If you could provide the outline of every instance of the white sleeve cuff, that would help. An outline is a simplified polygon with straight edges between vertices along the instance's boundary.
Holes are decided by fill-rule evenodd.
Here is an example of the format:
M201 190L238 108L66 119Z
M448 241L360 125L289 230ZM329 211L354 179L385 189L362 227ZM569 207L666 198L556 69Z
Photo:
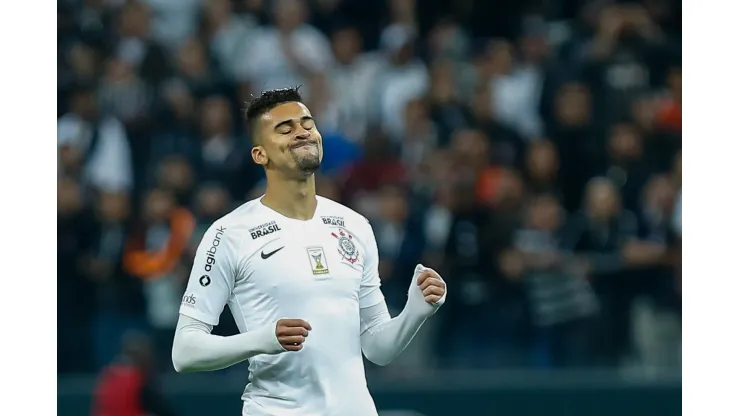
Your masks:
M426 317L409 313L408 308L404 309L397 317L391 319L386 304L383 302L372 307L360 309L362 325L361 342L363 352L367 359L376 364L382 366L388 365L394 359L405 349L426 320Z
M207 324L211 326L217 326L219 323L219 318L215 318L205 313L187 306L180 306L179 314Z
M259 354L276 354L285 351L279 343L275 331L275 325L270 325L240 334L226 337L211 335L212 326L206 323L185 315L180 315L173 343L172 356L173 365L176 371L181 372L211 371L222 369L241 362Z

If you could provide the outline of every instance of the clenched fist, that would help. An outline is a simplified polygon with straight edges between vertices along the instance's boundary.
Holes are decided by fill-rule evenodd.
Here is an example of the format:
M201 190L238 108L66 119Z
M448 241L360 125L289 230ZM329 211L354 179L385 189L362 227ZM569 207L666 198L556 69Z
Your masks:
M303 348L303 344L311 329L311 325L306 321L299 319L281 319L276 323L275 333L280 346L287 351L299 351Z
M417 265L409 289L409 296L407 306L410 312L422 317L428 317L434 314L437 310L444 302L446 298L446 285L437 272L421 265Z
M446 292L446 285L437 272L431 269L424 269L419 275L417 279L417 284L422 293L426 302L430 304L436 304L442 299Z

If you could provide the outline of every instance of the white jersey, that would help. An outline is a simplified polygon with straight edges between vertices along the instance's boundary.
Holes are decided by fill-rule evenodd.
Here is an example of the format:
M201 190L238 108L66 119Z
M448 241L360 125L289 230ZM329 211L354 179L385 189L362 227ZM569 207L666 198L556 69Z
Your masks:
M377 246L370 224L365 218L343 205L318 196L318 205L313 219L305 221L288 218L263 205L259 199L250 201L215 222L205 234L198 249L180 313L211 325L217 325L224 306L228 305L241 332L271 324L282 318L304 319L313 327L301 351L258 355L249 360L250 382L243 393L244 415L255 416L291 415L352 416L378 415L374 403L367 389L361 347L360 309L374 306L384 301L380 286Z

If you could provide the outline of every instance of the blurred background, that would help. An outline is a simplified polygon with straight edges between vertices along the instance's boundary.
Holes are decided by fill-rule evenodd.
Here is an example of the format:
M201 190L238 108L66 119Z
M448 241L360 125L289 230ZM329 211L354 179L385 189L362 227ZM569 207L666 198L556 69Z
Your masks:
M253 164L241 109L245 101L262 90L299 85L324 137L325 158L317 183L319 194L346 204L371 219L379 246L384 292L393 314L401 310L412 269L419 261L440 271L451 289L446 305L425 326L407 351L387 369L367 364L369 387L384 415L679 415L681 407L681 2L673 0L58 0L58 406L60 415L104 414L102 407L130 405L136 396L152 415L240 414L240 393L247 381L246 364L210 374L174 375L169 356L180 303L196 246L206 228L216 219L264 190L262 169ZM238 331L227 309L214 333L227 336Z

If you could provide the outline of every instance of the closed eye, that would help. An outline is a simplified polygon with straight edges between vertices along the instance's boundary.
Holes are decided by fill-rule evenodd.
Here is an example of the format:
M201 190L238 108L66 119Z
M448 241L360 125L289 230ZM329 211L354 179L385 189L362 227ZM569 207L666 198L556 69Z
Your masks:
M301 125L304 129L309 130L313 129L315 126L315 121L311 118L307 117L303 117L301 121Z
M277 133L282 134L290 134L293 130L293 120L285 120L275 125L274 129ZM303 128L307 130L311 130L315 128L315 122L313 118L309 116L303 116L300 120L300 124Z

